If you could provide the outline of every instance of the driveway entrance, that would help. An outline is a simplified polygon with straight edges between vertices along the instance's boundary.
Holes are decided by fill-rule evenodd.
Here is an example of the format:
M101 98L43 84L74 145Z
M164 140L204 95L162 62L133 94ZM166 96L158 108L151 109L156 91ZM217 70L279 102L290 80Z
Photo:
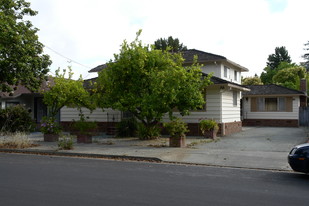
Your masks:
M265 169L291 170L287 162L287 156L292 147L298 144L305 143L308 139L306 129L305 127L297 128L263 127L243 127L243 131L239 133L224 137L223 137L217 142L199 145L197 149L188 151L187 152L182 161L223 166L241 167Z

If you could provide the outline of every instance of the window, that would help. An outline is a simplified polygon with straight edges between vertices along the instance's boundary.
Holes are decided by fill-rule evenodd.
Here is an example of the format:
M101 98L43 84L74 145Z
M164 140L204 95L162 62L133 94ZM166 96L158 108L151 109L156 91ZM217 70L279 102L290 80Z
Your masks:
M259 98L252 98L251 103L251 109L252 111L273 112L292 112L292 98L290 97L261 97Z
M233 105L236 106L237 106L237 91L233 91Z
M21 103L17 102L6 102L6 108L10 107L11 106L15 106Z
M237 81L238 81L237 78L238 80L237 74L238 76L238 72L236 71L234 71L234 80Z
M227 78L228 78L229 70L229 68L228 67L224 67L224 77Z

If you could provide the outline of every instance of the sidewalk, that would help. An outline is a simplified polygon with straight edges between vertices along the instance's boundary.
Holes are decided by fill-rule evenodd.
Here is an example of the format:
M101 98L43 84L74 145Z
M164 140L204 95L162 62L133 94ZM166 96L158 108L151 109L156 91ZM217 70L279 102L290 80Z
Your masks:
M114 138L106 136L94 136L92 144L80 144L74 143L74 150L58 150L57 142L44 142L42 133L32 133L29 137L41 146L18 150L10 150L0 149L3 152L19 152L43 154L94 157L123 159L140 160L162 162L168 162L217 166L242 168L263 169L291 171L291 169L288 165L287 160L287 155L293 146L308 141L306 128L273 128L245 127L242 132L227 137L223 137L218 141L211 142L201 137L187 137L186 143L190 146L186 148L174 148L168 147L168 138L161 138L157 140L141 141L136 138Z

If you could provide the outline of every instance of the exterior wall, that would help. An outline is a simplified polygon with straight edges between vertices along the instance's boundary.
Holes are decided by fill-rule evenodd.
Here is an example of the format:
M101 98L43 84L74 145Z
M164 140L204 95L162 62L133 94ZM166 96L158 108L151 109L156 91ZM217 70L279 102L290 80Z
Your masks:
M220 77L221 77L221 64L218 64L210 63L208 64L204 64L203 68L202 66L201 68L203 72L208 74L213 73L213 76Z
M236 68L231 65L225 65L221 64L220 66L220 70L221 72L220 76L217 76L225 80L239 84L241 84L241 72L240 70ZM229 69L229 73L228 71L227 77L224 77L224 67L228 67ZM237 71L237 80L235 80L235 75L234 71Z
M191 115L181 116L179 112L174 112L173 115L182 119L187 123L199 123L200 120L205 119L212 119L218 122L221 122L221 93L219 93L219 89L217 88L210 88L212 89L207 89L206 96L206 108L205 110L195 111L191 111L190 114ZM169 119L168 115L164 115L163 122L167 122L170 120Z
M233 105L233 90L229 90L222 93L222 122L224 123L229 122L233 122L237 121L237 122L241 121L240 114L240 91L236 91L237 93L237 105Z
M241 71L238 69L237 69L231 65L224 65L219 62L215 63L213 63L203 64L205 65L201 68L203 72L208 73L206 74L213 73L213 76L215 76L225 80L233 82L239 84L241 84ZM224 77L224 68L225 66L229 68L229 72L227 75L227 77ZM237 71L237 80L235 80L234 71Z
M103 112L102 109L95 109L91 114L90 111L87 109L83 108L82 110L85 116L89 117L89 121L106 122L119 122L121 119L121 112L119 111L114 110L110 109L105 109ZM63 122L70 122L74 120L79 120L79 111L75 108L65 107L61 109L61 113L60 114L62 123Z
M243 98L243 125L246 126L262 126L283 127L298 127L299 125L299 114L300 98L296 96L297 97L293 97L292 110L292 112L251 112L251 98Z

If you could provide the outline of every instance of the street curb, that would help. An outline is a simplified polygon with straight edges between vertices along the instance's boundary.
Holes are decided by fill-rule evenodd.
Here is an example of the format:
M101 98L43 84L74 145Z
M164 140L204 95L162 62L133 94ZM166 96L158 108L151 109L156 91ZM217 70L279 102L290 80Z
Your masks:
M93 154L85 153L76 153L48 150L41 150L13 149L0 149L0 153L14 153L25 154L44 155L58 156L77 157L96 158L109 159L138 161L142 161L155 162L159 163L164 162L160 159L155 157L145 157L135 156L115 155Z
M11 153L22 154L43 155L49 156L70 157L95 158L100 159L104 159L119 160L123 161L127 160L132 161L140 161L151 162L167 164L188 165L195 166L219 167L222 168L241 169L254 170L273 171L280 172L293 172L292 170L286 169L280 169L260 168L246 167L232 166L216 165L210 164L196 163L188 162L168 161L164 161L159 158L153 157L128 156L124 155L112 155L96 154L67 152L51 150L42 150L20 149L0 149L0 153Z

